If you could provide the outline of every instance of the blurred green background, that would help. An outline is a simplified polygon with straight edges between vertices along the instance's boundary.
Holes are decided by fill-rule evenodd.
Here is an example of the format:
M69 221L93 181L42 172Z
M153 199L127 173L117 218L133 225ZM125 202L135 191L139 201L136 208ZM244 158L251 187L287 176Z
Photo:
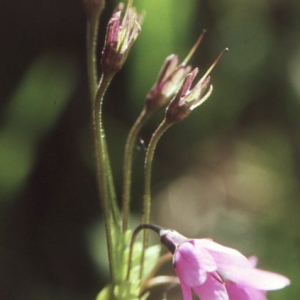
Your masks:
M247 255L258 255L260 267L284 274L292 280L292 286L269 295L268 299L296 299L300 293L300 220L299 185L300 173L300 9L297 0L240 1L226 0L213 1L203 0L137 0L138 11L147 11L142 32L129 56L127 64L115 79L108 93L105 105L105 122L118 194L121 190L123 148L127 132L142 108L145 95L153 83L166 56L174 52L183 59L204 27L209 31L191 62L203 72L226 46L229 50L212 74L213 94L207 102L183 122L172 127L159 143L154 164L153 182L154 206L152 213L153 222L175 229L191 237L211 237L216 241L239 249ZM85 16L80 1L39 0L14 1L2 0L0 6L1 34L0 67L0 299L7 300L74 300L93 299L108 279L101 214L96 189L90 111L85 61ZM142 167L145 150L142 144L137 144L134 160L133 215L138 218L141 210L142 188ZM141 134L141 139L147 144L153 131L163 116L163 111L154 117ZM108 0L101 22L100 47L103 43L105 26L115 4Z

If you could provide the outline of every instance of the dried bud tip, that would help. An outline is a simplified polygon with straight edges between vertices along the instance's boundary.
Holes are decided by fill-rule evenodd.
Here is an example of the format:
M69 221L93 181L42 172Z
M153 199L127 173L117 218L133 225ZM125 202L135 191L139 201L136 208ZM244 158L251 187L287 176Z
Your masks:
M205 30L207 29L203 29L201 33L193 47L192 47L190 51L182 63L184 65L188 64L187 63L191 58L200 44L204 37L207 31Z
M202 77L202 79L203 79L209 75L213 69L217 64L223 56L225 53L226 52L230 50L227 48L225 48L218 56L206 72Z

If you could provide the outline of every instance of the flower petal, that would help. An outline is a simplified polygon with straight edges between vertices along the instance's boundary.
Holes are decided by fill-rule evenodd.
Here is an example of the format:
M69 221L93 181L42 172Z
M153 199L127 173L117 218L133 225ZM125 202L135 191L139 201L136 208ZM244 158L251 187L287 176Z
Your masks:
M195 248L193 241L186 241L179 245L176 250L174 256L174 266L177 274L180 280L185 282L188 286L192 287L197 286L205 282L207 276L206 273L207 272L215 271L217 267L213 258L204 248Z
M237 283L242 285L251 287L256 289L268 291L266 290L275 290L283 288L289 285L290 284L290 280L286 277L279 274L263 270L258 269L254 269L249 273L245 274L239 279Z
M266 292L248 287L243 287L231 282L227 282L226 285L227 292L229 296L229 299L234 300L267 300L266 296Z
M219 276L215 273L209 273L207 277L207 279L204 284L198 286L193 288L198 297L202 300L229 300L229 298L225 287L224 284L219 281L215 278L212 277L212 275L217 277ZM239 300L241 299L235 298Z
M253 268L251 264L246 257L236 250L231 248L220 245L208 239L199 239L195 241L195 248L200 249L205 248L211 255L216 262L218 271L225 280L229 280L235 282L240 278L249 273Z
M191 287L187 286L185 282L181 280L179 276L177 277L179 278L182 291L183 297L184 300L192 300L192 291Z

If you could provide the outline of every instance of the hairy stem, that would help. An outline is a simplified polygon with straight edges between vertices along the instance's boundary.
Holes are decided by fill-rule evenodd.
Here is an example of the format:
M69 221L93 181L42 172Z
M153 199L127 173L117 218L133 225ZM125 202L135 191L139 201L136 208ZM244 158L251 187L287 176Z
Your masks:
M151 181L152 165L154 154L157 144L163 133L173 124L167 123L163 120L154 133L150 141L146 154L144 168L144 199L143 210L142 223L149 223L150 219L151 203ZM143 244L141 256L141 260L140 279L143 275L143 271L145 251L147 247L147 243L148 235L147 230L145 230L143 236Z
M93 14L88 18L87 25L87 45L86 43L87 51L87 61L88 77L90 93L90 94L91 99L94 103L97 90L98 77L97 72L97 62L96 55L97 43L97 39L99 24L99 17L97 14Z
M111 202L108 180L109 180L110 172L108 166L108 161L106 141L105 133L102 120L102 114L103 98L106 91L111 81L112 76L108 76L102 75L98 88L94 103L93 114L94 133L95 147L96 163L97 171L97 180L105 222L106 234L110 268L112 279L114 282L115 274L115 258L113 254L113 234L115 227L113 221L111 210Z
M123 191L122 200L123 218L122 227L124 233L128 228L129 217L130 211L131 189L132 171L132 160L135 143L138 135L141 129L148 119L149 116L144 108L132 127L130 131L126 142L124 154L123 179Z

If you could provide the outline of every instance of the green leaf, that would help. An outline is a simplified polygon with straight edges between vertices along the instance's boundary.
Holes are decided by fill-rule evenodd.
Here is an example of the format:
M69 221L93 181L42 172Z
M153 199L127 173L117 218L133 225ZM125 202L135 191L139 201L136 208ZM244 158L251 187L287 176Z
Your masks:
M161 246L162 245L154 245L146 249L145 255L144 270L144 274L143 278L147 277L150 273L156 264L160 256ZM141 254L142 244L140 243L136 243L134 247L135 247L133 253L132 264L130 278L134 279L135 280L139 279Z
M107 285L107 286L103 288L97 296L96 300L110 300L112 296L112 285Z
M96 299L97 300L110 300L114 299L119 300L140 300L139 295L140 286L138 281L132 281L128 282L123 282L119 284L113 286L112 284L106 286L98 295ZM143 295L143 299L145 299L144 297Z

